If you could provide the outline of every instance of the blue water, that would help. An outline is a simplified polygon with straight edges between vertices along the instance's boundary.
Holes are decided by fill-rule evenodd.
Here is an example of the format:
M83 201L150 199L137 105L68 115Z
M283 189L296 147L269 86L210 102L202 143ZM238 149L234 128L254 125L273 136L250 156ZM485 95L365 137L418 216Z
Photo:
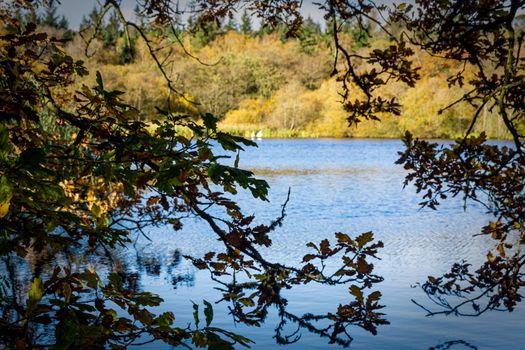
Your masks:
M254 213L260 222L267 223L278 215L290 187L291 196L284 225L273 234L273 247L264 251L268 259L298 264L305 253L304 243L311 241L317 242L338 232L356 234L372 230L385 245L379 254L381 260L375 262L376 272L385 278L377 287L383 294L382 303L390 325L380 326L376 336L357 328L349 330L353 338L351 349L426 349L448 341L461 340L481 349L517 349L525 347L525 311L520 305L514 312L489 312L474 318L447 316L426 317L424 311L411 302L412 298L430 308L436 308L414 284L424 281L428 275L438 276L447 271L452 263L465 259L475 264L480 262L492 246L485 237L473 237L491 218L481 207L470 203L465 213L461 199L447 200L435 211L418 207L420 199L411 185L404 189L402 183L406 174L402 167L394 164L403 145L400 140L262 140L257 148L249 149L241 155L240 167L250 169L268 181L271 187L268 203L253 199L243 191L236 198L247 214ZM150 242L140 237L136 245L118 253L129 269L137 272L140 287L158 294L166 301L159 310L175 311L177 325L184 326L193 321L191 300L200 303L204 299L212 302L220 299L220 294L206 272L199 272L179 254L200 256L211 250L221 249L221 245L205 223L188 217L183 230L175 232L170 228L154 228L149 231ZM285 294L289 301L289 310L298 314L334 311L338 304L348 299L347 286L332 287L310 285L292 289ZM254 349L273 349L278 347L273 337L278 321L274 311L261 327L249 327L233 323L227 311L227 303L214 304L215 316L213 325L239 333L255 341ZM327 340L302 329L300 340L287 348L294 349L338 349L335 345L329 345ZM168 348L160 344L148 344L147 348ZM451 349L467 349L465 345L458 344Z

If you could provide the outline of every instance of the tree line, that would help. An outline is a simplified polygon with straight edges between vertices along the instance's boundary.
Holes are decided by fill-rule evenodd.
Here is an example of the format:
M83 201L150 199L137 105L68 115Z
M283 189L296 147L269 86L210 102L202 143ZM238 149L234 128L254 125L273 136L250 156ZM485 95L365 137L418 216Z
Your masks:
M422 138L454 138L463 134L468 127L472 106L457 105L441 113L440 110L471 89L468 84L458 87L449 87L446 78L449 72L461 67L430 56L418 47L413 48L421 70L422 81L414 88L407 88L401 84L390 84L382 89L383 95L399 97L404 108L400 116L385 115L382 123L365 121L357 128L348 128L345 111L338 99L339 85L336 77L332 76L335 49L331 41L333 29L328 20L322 26L311 18L305 18L296 37L287 37L285 25L274 27L252 25L252 17L244 10L238 24L234 17L201 25L195 16L190 16L184 24L180 16L176 18L174 31L164 36L162 45L172 45L171 74L176 77L184 95L171 101L175 110L195 115L207 111L218 117L222 128L232 133L247 137L254 131L263 130L266 137L376 137L401 138L407 129ZM73 33L63 25L64 19L56 16L56 8L52 6L43 14L48 20L39 23L63 30L69 41L66 47L71 54L84 57L88 66L96 66L110 87L121 89L126 87L128 99L140 107L142 118L149 119L156 106L165 103L169 91L158 86L162 79L143 42L132 31L130 40L125 39L126 33L113 10L104 17L101 9L96 7L82 19L78 33ZM383 49L392 43L390 37L380 30L374 22L370 20L360 27L356 21L346 21L338 28L343 41L355 51L365 54L376 49ZM489 138L508 139L510 135L499 117L487 107L482 112L476 132L485 131ZM142 30L160 38L159 29L151 25L137 7L134 13ZM98 32L90 38L91 52L86 52L84 40L96 26ZM394 34L402 30L401 23L390 23L389 28ZM26 14L27 18L35 17L34 11ZM179 41L184 44L184 50L179 50ZM188 56L185 51L190 51L195 58ZM359 95L356 88L351 94Z

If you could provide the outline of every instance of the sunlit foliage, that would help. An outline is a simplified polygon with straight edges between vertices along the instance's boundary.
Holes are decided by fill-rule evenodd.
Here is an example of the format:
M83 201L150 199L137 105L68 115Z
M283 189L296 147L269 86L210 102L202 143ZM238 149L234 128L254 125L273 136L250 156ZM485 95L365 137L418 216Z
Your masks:
M307 243L312 251L296 266L266 260L259 248L272 246L271 233L279 227L285 215L284 206L280 217L269 224L257 224L253 216L245 216L231 197L241 190L249 192L255 199L267 200L268 184L254 177L252 172L239 168L239 153L246 147L256 146L251 141L219 131L216 116L191 109L190 97L175 91L171 78L164 74L164 84L167 88L167 102L148 117L149 123L142 122L140 110L126 102L125 92L108 88L98 70L91 80L83 80L90 75L83 62L67 54L62 40L40 30L34 22L20 23L15 10L38 10L39 3L19 1L11 7L0 5L0 112L0 253L5 273L0 281L0 345L10 348L120 348L157 341L176 346L192 345L212 349L233 349L234 345L248 346L251 341L242 336L213 326L213 311L211 303L204 301L204 323L198 304L194 305L194 323L175 325L175 312L168 311L157 315L150 309L162 303L162 298L131 284L117 271L99 271L90 267L78 269L57 260L52 271L33 270L26 280L20 279L11 260L45 255L51 257L74 250L108 255L154 224L180 231L186 217L195 216L203 220L224 246L224 252L209 252L203 259L189 257L197 267L210 270L213 277L234 278L224 285L237 291L224 290L224 298L235 304L237 321L252 324L264 320L269 306L278 306L282 319L291 319L301 327L344 345L351 341L349 329L355 325L375 334L377 326L389 323L382 317L379 292L367 292L383 278L373 273L374 266L369 260L375 258L383 243L375 241L371 232L354 237L338 232L332 245L327 238L319 243ZM350 298L333 312L312 318L287 312L280 290L307 283L348 284ZM233 166L223 165L220 153L238 154ZM327 259L337 259L339 267L332 271L326 269ZM106 4L121 18L119 4L111 1ZM235 285L240 274L248 284ZM193 115L181 113L180 105L184 105ZM139 31L146 45L152 45L144 33ZM330 324L315 325L321 318ZM281 335L280 342L286 342L287 336ZM163 10L153 6L152 11Z

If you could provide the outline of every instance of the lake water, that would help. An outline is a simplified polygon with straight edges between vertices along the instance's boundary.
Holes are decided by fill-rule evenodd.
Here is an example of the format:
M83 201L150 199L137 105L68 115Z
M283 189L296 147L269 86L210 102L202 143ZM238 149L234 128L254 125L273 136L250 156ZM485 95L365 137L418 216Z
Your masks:
M461 340L466 343L454 345L452 349L475 348L482 349L517 349L525 345L525 313L522 306L513 312L489 312L474 318L447 316L426 317L423 310L410 301L414 299L430 308L434 306L420 289L412 287L430 275L438 276L447 271L453 263L466 259L475 264L486 255L491 242L481 237L472 238L490 218L479 205L469 204L465 213L461 200L446 200L437 211L418 208L420 198L411 186L403 189L402 182L406 171L394 163L404 145L398 140L261 140L258 148L249 149L241 157L240 166L252 170L268 181L271 187L269 203L254 200L242 192L237 198L246 213L255 213L258 221L267 222L278 215L287 192L291 187L291 196L284 225L273 234L274 245L265 252L269 258L291 263L300 261L305 252L304 243L332 236L335 231L356 234L372 230L385 245L379 254L382 260L375 262L376 271L385 278L377 287L383 294L382 303L390 325L380 326L376 336L357 328L351 330L353 349L426 349L450 341ZM212 233L200 222L188 218L183 230L175 233L169 229L156 229L149 232L152 242L140 241L136 250L128 250L130 266L139 272L141 285L146 289L159 294L166 300L163 308L174 310L181 325L192 321L190 300L200 303L203 299L214 301L220 298L206 272L198 272L185 260L178 260L170 267L162 267L160 263L171 262L175 251L196 256L221 247ZM297 313L332 311L348 298L347 287L331 287L310 285L288 291L289 309ZM260 328L235 325L227 312L227 304L216 304L214 325L240 333L255 341L254 349L272 349L278 346L273 338L278 319L273 313ZM330 349L338 346L328 344L327 340L302 329L300 341L287 347L294 349ZM151 257L157 268L145 267L136 263L133 256Z
M447 271L453 263L466 259L476 266L487 253L491 243L484 237L472 237L491 219L480 206L470 203L465 213L460 199L444 201L437 211L418 208L420 198L412 187L403 188L404 170L394 163L404 146L400 140L261 140L258 148L252 148L241 154L240 167L252 170L271 185L269 202L254 200L245 192L236 197L246 214L255 213L258 222L265 223L278 216L287 192L291 187L291 196L284 225L272 234L273 246L264 252L269 259L297 265L305 253L305 242L318 242L338 231L354 235L371 230L386 246L379 251L380 260L374 262L376 272L384 277L384 281L375 287L383 293L382 303L390 325L380 326L376 336L356 327L350 330L353 340L351 349L427 349L449 341L462 340L451 349L525 349L525 309L520 306L513 312L488 312L479 317L464 318L453 316L426 317L424 311L413 303L412 298L430 308L436 308L420 289L413 287L417 282L424 282L428 275L439 276ZM170 310L175 312L177 325L184 326L193 321L191 300L201 304L203 299L213 302L221 298L207 272L198 271L180 255L201 256L210 250L221 249L221 244L205 224L189 217L184 223L183 230L175 232L170 228L154 228L149 231L151 242L139 237L137 244L117 253L127 270L136 272L140 287L160 295L165 301L157 311ZM289 310L297 314L335 311L339 303L344 303L349 297L346 286L333 287L309 285L287 291L285 295L289 302ZM213 325L241 334L255 341L254 349L273 349L278 347L273 335L278 323L276 312L272 313L261 327L249 327L233 323L225 302L214 305L215 317ZM327 340L302 329L299 342L286 347L292 349L338 349L337 345L330 345ZM169 348L160 344L148 344L146 348ZM290 332L296 329L290 325Z

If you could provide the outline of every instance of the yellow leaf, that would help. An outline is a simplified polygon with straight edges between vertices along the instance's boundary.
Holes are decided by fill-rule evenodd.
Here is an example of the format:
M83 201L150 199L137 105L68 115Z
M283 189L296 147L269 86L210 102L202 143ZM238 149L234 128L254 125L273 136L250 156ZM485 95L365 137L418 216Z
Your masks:
M9 213L10 202L10 198L9 201L1 203L0 204L0 218L2 218L7 215L8 211Z
M497 248L499 255L504 258L505 256L505 251L502 244L500 243Z
M2 176L1 178L0 176L0 218L2 218L7 215L8 211L9 213L10 204L12 197L11 187L9 185L6 177Z

